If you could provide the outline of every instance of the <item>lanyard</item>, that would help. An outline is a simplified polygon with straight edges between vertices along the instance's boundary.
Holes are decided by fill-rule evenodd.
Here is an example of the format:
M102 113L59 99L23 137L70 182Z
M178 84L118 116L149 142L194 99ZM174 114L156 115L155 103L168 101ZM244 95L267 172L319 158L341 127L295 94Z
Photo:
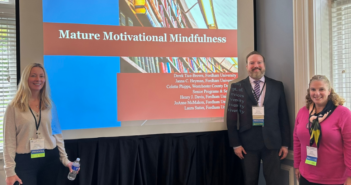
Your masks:
M39 113L39 118L38 123L35 116L31 108L30 109L30 105L29 108L32 114L35 121L36 130L37 130L36 134L38 135L39 134L38 130L41 122L41 99L39 105L39 109L40 115Z
M256 99L257 103L265 87L266 83L265 81L262 89L258 97L257 96L252 87L252 86L251 84L251 89L253 94Z

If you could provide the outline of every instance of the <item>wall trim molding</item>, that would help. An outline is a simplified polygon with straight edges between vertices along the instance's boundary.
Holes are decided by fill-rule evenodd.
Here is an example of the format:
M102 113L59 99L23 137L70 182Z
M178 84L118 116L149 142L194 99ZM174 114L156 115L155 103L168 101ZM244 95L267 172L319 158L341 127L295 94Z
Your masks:
M286 165L282 164L281 167L282 170L284 170L288 171L289 175L289 185L294 185L295 179L294 168L291 166Z
M314 48L310 46L310 39L313 39L310 34L310 21L311 23L310 14L310 1L293 0L293 6L294 42L294 78L295 100L295 117L301 107L305 106L305 102L306 90L309 84L310 75L311 71L310 66L311 56L313 62L313 53L309 52Z
M294 160L294 157L293 150L289 150L286 158L288 160Z

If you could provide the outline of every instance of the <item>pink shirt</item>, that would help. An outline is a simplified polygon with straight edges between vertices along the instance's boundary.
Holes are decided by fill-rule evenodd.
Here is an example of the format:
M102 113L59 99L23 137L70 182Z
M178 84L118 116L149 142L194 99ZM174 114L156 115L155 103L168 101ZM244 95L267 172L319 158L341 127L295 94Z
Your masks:
M294 167L299 169L302 176L312 183L329 184L343 184L347 177L351 177L351 113L349 109L343 106L338 106L330 116L325 120L321 124L322 135L318 152L317 166L305 164L306 156L307 158L306 146L309 146L309 141L310 135L307 126L309 115L308 108L304 107L299 110L295 123L293 138L294 140Z

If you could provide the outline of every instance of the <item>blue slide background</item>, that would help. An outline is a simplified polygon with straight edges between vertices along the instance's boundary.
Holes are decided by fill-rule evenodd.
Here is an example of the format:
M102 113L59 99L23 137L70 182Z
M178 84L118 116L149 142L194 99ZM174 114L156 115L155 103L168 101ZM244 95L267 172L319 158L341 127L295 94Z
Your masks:
M117 120L117 75L120 71L120 57L88 56L58 56L44 55L44 65L47 71L53 100L56 105L59 118L62 130L113 127L118 127L122 124ZM61 0L57 1L49 0L43 0L43 22L60 23L88 24L103 25L119 25L119 0L73 0Z

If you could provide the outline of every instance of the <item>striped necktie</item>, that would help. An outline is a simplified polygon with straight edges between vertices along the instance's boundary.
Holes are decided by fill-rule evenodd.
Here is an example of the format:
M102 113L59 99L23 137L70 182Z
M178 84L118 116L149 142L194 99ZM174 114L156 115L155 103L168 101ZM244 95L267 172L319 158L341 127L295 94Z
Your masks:
M260 82L262 81L258 80L253 82L255 83L254 90L256 102L257 101L259 100L260 92Z

